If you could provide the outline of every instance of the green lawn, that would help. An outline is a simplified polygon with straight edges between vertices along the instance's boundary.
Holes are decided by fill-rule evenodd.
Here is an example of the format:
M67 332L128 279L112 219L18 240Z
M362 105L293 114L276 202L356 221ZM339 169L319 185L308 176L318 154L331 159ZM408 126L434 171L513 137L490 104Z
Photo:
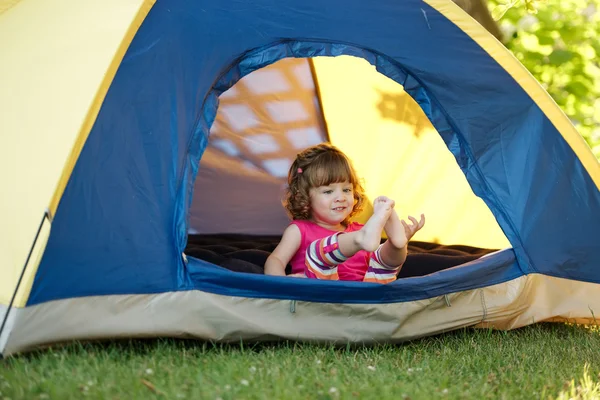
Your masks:
M338 347L288 343L226 346L194 341L168 340L115 342L103 344L72 344L65 347L40 351L3 360L0 365L0 399L150 399L154 398L175 399L335 399L339 398L390 399L470 398L543 399L569 398L578 393L581 399L600 399L600 334L598 330L559 324L537 324L526 328L507 332L468 329L398 345L386 345L366 347ZM589 379L587 383L579 384L585 376Z

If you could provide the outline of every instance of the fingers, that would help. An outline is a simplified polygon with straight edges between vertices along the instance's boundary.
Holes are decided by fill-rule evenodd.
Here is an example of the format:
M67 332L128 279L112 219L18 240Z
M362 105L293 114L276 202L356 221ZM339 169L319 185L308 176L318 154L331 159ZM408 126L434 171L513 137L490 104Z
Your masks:
M417 226L419 225L419 222L412 216L408 216L408 217L412 223L412 225Z
M418 222L416 218L412 216L408 216L408 217L411 221L413 226L417 227L417 229L420 229L424 226L425 222L425 218L424 214L422 214L420 215L420 219Z
M424 214L420 214L420 220L418 220L414 217L412 216L408 216L408 218L411 222L410 224L403 220L401 220L402 225L403 225L408 236L411 236L421 229L422 229L425 223L425 218Z

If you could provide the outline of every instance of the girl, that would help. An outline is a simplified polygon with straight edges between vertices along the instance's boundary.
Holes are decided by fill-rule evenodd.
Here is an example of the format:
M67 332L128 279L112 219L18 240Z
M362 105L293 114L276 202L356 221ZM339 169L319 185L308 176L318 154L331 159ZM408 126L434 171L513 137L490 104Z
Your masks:
M394 201L382 195L373 201L373 214L364 225L349 220L361 211L365 196L364 191L348 158L337 148L328 144L321 144L307 149L298 154L289 171L288 184L284 205L293 220L285 231L279 244L267 259L264 274L285 276L286 264L291 263L293 276L305 276L309 278L387 283L394 281L406 258L408 241L426 223L422 213L420 221L410 216L411 224L401 221L394 209ZM385 229L389 239L381 245L381 232Z

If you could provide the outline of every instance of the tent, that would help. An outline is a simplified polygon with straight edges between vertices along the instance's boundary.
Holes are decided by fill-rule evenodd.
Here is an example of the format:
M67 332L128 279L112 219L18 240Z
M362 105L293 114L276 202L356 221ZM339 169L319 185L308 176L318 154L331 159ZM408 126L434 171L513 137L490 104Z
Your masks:
M600 165L568 119L535 80L503 46L455 4L445 0L362 1L260 0L249 2L194 2L179 0L80 1L0 0L0 133L0 182L3 188L0 217L0 353L6 355L62 341L133 337L189 337L221 341L292 339L325 342L396 342L468 326L510 329L541 321L592 322L600 309ZM418 240L501 249L463 265L383 285L354 282L326 282L234 272L184 253L189 234L273 234L287 224L277 200L285 158L298 147L327 139L349 154L364 179L370 197L383 191L397 198L403 212L427 211L430 221ZM260 71L276 71L286 79L260 78ZM286 66L284 59L299 59L302 63ZM248 80L258 73L254 92Z

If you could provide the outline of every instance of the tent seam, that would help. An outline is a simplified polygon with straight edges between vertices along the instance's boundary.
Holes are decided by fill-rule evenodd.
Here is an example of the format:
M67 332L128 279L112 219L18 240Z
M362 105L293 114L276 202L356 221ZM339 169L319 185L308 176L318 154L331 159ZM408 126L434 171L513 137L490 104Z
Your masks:
M485 322L488 314L488 311L485 299L485 295L484 290L483 291L480 287L479 291L482 304L482 311L483 313L481 323Z

